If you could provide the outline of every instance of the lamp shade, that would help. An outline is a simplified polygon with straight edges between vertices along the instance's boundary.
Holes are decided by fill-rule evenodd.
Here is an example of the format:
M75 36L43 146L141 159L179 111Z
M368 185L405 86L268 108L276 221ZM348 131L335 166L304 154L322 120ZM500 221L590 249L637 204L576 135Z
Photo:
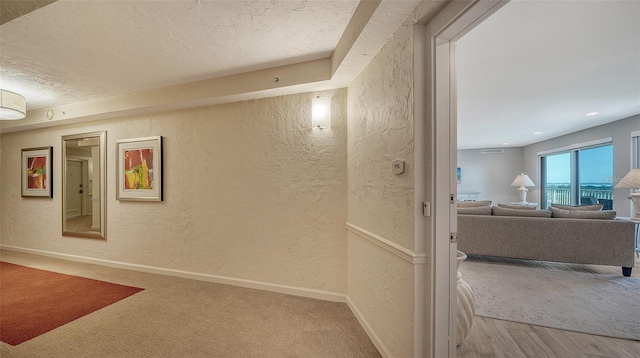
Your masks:
M519 175L518 175L512 183L511 186L526 187L534 187L535 185L529 177L523 173Z
M640 189L640 169L633 169L628 173L627 173L623 179L614 187L616 188L639 189Z
M24 97L16 93L9 91L4 90L0 90L0 120L16 120L24 118L26 115L26 102Z

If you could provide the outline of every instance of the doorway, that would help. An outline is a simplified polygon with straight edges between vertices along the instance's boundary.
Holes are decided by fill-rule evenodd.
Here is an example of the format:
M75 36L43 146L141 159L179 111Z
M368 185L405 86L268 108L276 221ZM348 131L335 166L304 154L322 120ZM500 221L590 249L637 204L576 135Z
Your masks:
M438 357L456 357L456 250L456 199L457 195L456 164L457 145L455 68L454 64L455 42L465 34L506 4L508 0L488 1L454 1L449 4L424 26L419 23L414 42L415 93L416 153L420 153L415 163L425 164L422 181L425 192L425 207L429 206L430 216L423 235L425 248L431 259L428 278L431 284L425 286L425 312L430 312L430 319L425 321L424 331L429 340L424 342L425 356Z
M66 160L66 185L65 189L66 195L66 204L65 209L66 213L66 224L67 228L75 232L88 233L95 230L93 227L93 216L91 188L89 184L90 168L90 162L86 159L73 158Z
M82 168L82 162L75 160L67 160L66 163L68 173L66 185L66 192L69 193L67 197L66 218L73 219L81 217L83 212Z

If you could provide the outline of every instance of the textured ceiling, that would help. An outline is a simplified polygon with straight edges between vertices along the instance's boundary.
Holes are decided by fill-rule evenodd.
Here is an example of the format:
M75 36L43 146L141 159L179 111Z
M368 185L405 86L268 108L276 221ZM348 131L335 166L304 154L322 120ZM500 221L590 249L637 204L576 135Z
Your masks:
M26 14L39 8L47 5L57 0L4 0L0 2L0 25L10 21Z
M317 1L311 0L257 1L66 1L61 0L3 24L0 29L0 87L24 94L30 110L181 83L329 57L336 46L358 4L358 0Z
M503 143L518 147L631 116L640 113L640 1L516 1L509 3L458 41L456 51L458 90L458 145L459 149L503 147ZM600 112L595 116L584 116L590 112Z

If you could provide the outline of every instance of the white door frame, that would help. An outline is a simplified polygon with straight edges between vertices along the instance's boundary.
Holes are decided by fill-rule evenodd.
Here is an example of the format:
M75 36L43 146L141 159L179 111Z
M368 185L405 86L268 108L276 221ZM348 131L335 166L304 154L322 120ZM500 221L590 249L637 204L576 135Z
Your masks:
M425 25L418 24L414 32L414 81L416 149L417 178L416 199L423 193L421 202L430 203L431 218L421 225L417 224L416 253L421 247L431 259L427 272L431 285L420 285L416 277L416 289L423 288L423 310L416 309L416 337L422 336L421 344L416 344L416 356L433 357L455 357L456 351L455 313L457 296L456 285L456 242L449 237L457 231L455 200L457 188L455 173L457 158L456 91L455 82L455 42L474 27L507 3L510 0L454 0ZM418 317L423 312L427 312L429 319Z
M67 201L65 217L74 219L80 217L84 215L84 210L85 205L84 200L84 196L82 193L78 201L79 208L72 208L74 213L77 211L77 215L70 215L70 208L69 201ZM83 162L80 160L69 158L71 159L67 159L65 164L69 169L72 165L77 165L79 173L78 172L79 177L77 181L78 185L82 185L83 181ZM71 180L67 180L67 192L77 193L82 187L76 187L69 189L68 185L75 184ZM67 197L70 199L75 199L73 194ZM70 168L68 172L72 172Z

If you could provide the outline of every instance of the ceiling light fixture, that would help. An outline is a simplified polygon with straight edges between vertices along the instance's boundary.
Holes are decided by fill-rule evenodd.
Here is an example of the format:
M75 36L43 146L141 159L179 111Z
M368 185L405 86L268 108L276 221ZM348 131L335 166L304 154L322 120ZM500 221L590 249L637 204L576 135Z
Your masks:
M507 142L504 142L503 145L506 145L504 146L511 144Z
M538 135L543 133L539 131L538 131L532 133L535 135Z
M25 118L26 114L26 102L24 97L18 94L13 92L0 89L0 120L17 120Z
M591 113L586 113L585 116L594 116L599 114L599 112L589 112Z

